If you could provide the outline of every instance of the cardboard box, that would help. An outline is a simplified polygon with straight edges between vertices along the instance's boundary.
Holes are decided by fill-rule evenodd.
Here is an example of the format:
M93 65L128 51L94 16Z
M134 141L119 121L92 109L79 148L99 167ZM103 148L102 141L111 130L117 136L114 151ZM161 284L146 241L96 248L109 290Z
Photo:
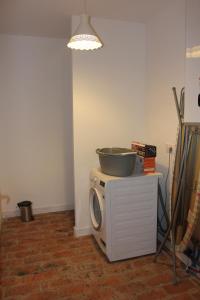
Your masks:
M156 157L156 146L152 145L144 144L139 142L133 141L131 145L131 148L135 151L136 151L138 155L145 157Z
M155 157L142 157L144 156L137 155L136 158L135 169L135 173L138 174L144 174L155 173L156 169L156 162Z

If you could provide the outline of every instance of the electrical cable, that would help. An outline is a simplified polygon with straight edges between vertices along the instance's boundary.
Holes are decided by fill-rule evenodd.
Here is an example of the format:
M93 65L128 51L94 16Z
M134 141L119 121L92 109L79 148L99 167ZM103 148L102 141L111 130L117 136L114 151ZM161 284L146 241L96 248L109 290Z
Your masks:
M168 194L167 183L168 185L168 180L170 172L171 164L171 155L172 149L169 149L168 162L168 169L165 182L165 203L166 203Z
M177 187L175 200L174 206L172 210L171 219L166 233L160 245L154 258L154 262L156 262L157 258L161 252L164 247L170 233L171 233L172 260L173 262L173 270L174 278L173 282L175 285L178 281L176 271L176 246L175 242L176 234L176 229L177 225L178 215L182 200L181 194L183 189L183 185L185 181L186 164L188 157L191 145L192 135L190 135L185 139L182 140L182 132L184 132L184 125L183 121L184 117L181 113L183 113L184 103L184 90L181 91L181 95L180 99L181 105L179 105L175 86L172 89L174 96L175 103L179 122L179 131L178 142L179 148L177 145L176 154L176 159L180 150L180 162L178 175L177 182ZM181 147L182 144L185 147Z
M168 161L168 168L166 177L165 182L164 188L165 190L165 197L164 201L165 207L166 208L167 201L168 195L168 181L171 168L171 157L172 149L169 150ZM162 222L162 217L161 220Z
M176 265L175 246L175 235L174 237L175 232L175 228L177 217L177 215L180 205L181 198L179 193L177 196L177 200L175 204L172 212L172 216L170 224L163 240L159 247L159 248L154 258L154 261L156 261L164 246L166 242L169 235L170 231L172 231L172 243L173 263L174 279L174 283L177 283L176 270ZM183 182L182 177L184 170L183 171L184 166L184 162L187 158L191 143L191 135L189 138L188 145L187 149L183 152L183 157L181 163L180 169L180 173L178 179L178 186L180 189L181 191Z
M159 202L160 205L163 213L160 219L158 215L158 220L157 218L159 233L162 235L164 235L167 231L169 224L170 223L168 214L166 206L167 206L168 189L167 188L168 180L171 168L171 151L169 151L168 168L167 172L164 186L165 194L165 200L163 197L161 187L159 182L158 185L158 197L160 201ZM166 224L166 228L164 228L163 223L163 219L164 219Z
M175 201L174 205L172 209L171 218L167 231L159 247L155 256L154 261L156 261L159 255L164 247L170 233L171 233L171 241L172 259L173 263L174 285L178 282L176 271L176 235L177 225L181 225L184 218L182 214L184 206L183 207L184 193L184 186L186 183L187 161L191 152L191 146L193 138L195 133L188 130L186 126L183 122L184 106L184 91L182 88L181 94L180 105L179 105L177 96L176 92L176 88L173 88L174 98L177 110L178 117L179 121L179 131L177 147L176 152L176 161L179 157L177 178L174 177L174 180L176 180L176 185L177 187L175 193L175 198L174 196Z
M158 186L158 192L159 198L160 202L159 200L163 213L163 215L161 219L160 220L159 215L157 219L158 224L158 228L160 231L160 232L162 235L166 233L169 225L169 219L165 204L163 200L161 188L159 183ZM166 228L164 228L163 221L164 218L166 223Z

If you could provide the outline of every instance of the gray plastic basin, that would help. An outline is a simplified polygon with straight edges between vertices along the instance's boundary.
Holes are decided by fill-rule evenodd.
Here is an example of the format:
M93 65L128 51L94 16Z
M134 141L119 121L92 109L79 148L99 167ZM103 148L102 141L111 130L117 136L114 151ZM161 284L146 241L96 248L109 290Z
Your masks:
M97 149L96 152L99 156L99 160L101 168L101 171L106 174L113 176L123 177L132 175L135 166L136 152L132 151L131 149L123 148L103 148L101 149Z

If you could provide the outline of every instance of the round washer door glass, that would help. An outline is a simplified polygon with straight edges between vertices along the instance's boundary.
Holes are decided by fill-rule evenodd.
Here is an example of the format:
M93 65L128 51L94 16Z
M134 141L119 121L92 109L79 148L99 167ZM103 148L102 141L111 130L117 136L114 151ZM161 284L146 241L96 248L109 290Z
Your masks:
M100 230L102 223L102 203L101 198L98 192L95 188L91 188L90 193L90 214L93 227L97 230Z

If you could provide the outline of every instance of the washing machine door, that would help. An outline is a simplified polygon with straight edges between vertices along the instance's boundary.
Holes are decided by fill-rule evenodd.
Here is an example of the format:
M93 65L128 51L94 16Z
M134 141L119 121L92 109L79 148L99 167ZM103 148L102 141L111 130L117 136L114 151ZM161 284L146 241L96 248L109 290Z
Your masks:
M92 224L95 230L99 231L101 229L103 221L103 203L102 201L103 197L96 188L91 188L90 191L90 213Z

